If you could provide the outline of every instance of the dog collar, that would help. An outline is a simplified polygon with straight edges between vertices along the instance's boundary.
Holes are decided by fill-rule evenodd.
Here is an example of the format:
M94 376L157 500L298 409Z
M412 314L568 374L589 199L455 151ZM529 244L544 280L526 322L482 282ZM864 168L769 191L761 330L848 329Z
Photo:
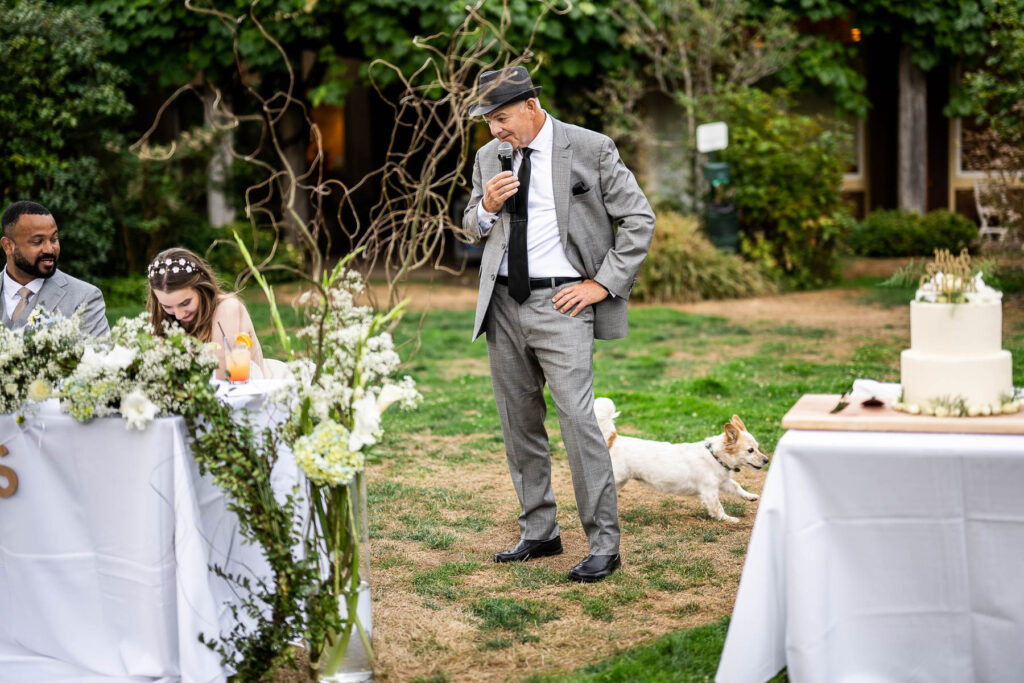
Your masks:
M714 453L710 440L706 440L704 443L705 447L715 460L724 468L728 471L738 472L740 471L740 467L730 467L725 463Z

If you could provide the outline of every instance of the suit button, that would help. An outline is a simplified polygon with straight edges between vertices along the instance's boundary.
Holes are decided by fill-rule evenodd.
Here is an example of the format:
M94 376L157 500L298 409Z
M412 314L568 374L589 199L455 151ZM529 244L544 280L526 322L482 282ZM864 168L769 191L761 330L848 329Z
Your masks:
M494 281L496 276L493 273L490 277L490 280L493 281Z
M506 247L506 243L504 242L502 242L500 246L501 249L505 249Z

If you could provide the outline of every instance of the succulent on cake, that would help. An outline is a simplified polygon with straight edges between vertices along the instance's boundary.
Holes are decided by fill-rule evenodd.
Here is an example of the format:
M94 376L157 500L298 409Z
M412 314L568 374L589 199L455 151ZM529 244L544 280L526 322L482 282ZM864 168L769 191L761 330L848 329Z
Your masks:
M1000 301L1003 294L985 284L980 270L976 271L972 265L970 256L967 250L963 249L959 256L953 256L949 250L935 250L935 263L928 264L921 278L915 297L916 301L936 303L965 303L971 301Z

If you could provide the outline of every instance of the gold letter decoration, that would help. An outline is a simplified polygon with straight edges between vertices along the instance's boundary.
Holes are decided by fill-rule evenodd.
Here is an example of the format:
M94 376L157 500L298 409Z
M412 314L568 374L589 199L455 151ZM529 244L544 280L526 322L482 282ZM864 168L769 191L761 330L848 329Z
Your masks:
M5 486L0 485L0 498L7 498L11 496L17 491L18 485L18 478L14 470L6 466L0 465L0 479L6 479L7 483ZM6 446L0 445L0 457L6 456L9 452Z

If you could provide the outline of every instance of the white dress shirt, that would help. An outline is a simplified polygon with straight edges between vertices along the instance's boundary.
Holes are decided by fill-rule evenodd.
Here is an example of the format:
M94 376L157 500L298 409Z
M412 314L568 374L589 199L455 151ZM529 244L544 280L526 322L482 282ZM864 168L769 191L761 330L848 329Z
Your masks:
M559 277L582 277L565 257L557 222L553 186L552 162L553 150L553 126L550 116L545 113L545 123L528 147L533 150L530 157L531 171L528 198L528 220L527 249L530 278ZM498 215L486 211L481 200L478 204L478 222L484 234L488 233ZM508 276L507 247L497 274ZM513 159L513 172L517 174L522 160L522 152L517 150Z
M5 314L7 319L11 319L15 307L20 303L21 299L19 291L23 286L28 287L32 292L27 304L31 305L44 283L44 279L40 278L34 279L25 285L18 283L9 276L5 267L3 272L2 287L2 294L4 298Z

